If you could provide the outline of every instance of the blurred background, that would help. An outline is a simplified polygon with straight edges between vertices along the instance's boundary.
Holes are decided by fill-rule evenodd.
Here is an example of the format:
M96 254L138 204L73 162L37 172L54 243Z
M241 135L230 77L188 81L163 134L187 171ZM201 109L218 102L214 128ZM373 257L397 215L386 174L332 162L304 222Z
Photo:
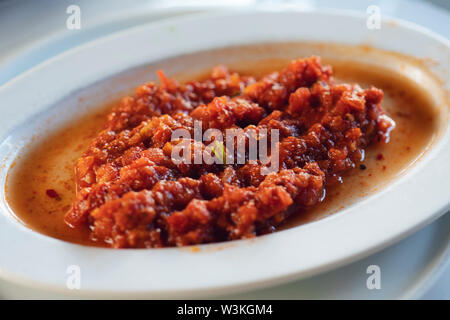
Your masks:
M130 1L120 0L0 0L0 62L5 62L9 59L15 59L14 64L3 64L0 74L0 84L28 69L34 65L52 56L82 43L115 31L175 15L206 11L254 9L263 10L306 10L325 9L358 11L365 14L368 6L375 5L380 6L382 17L394 16L400 18L426 26L434 31L442 34L448 38L450 31L450 21L449 16L450 4L449 0L288 0L134 0ZM66 8L74 4L81 8L81 30L67 30L65 22L67 17Z
M56 55L79 45L114 32L142 24L181 15L228 10L343 10L357 11L366 15L367 6L376 5L380 7L382 18L396 17L421 25L448 39L450 38L450 0L346 0L334 1L327 0L194 0L135 0L131 1L117 0L0 0L0 86L32 67ZM242 294L225 298L281 299L313 298L326 299L394 299L450 299L450 214L447 214L422 230L397 244L361 261L328 273L308 279L272 288ZM0 298L71 298L16 285L0 280ZM383 271L382 290L368 291L365 285L366 267L371 264L380 265ZM81 11L81 29L71 30L66 27L67 9L70 5L78 5ZM260 26L269 29L270 25Z

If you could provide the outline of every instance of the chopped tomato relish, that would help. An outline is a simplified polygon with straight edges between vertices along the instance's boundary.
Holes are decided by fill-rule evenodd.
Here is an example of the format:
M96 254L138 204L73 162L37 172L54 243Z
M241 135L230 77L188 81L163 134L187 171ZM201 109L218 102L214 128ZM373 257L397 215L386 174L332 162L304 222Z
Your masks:
M67 224L77 228L90 228L92 239L105 242L116 248L128 248L180 246L254 237L272 231L290 216L323 200L325 187L341 180L343 173L357 166L364 156L364 150L371 142L388 142L394 123L384 112L380 105L384 93L376 88L361 89L357 84L338 84L333 80L331 67L322 65L318 57L292 61L285 69L267 75L258 80L231 72L223 66L215 67L207 79L180 84L158 72L162 84L147 83L137 88L135 96L123 98L121 102L109 115L105 126L76 164L77 197L65 218ZM186 164L173 162L170 153L176 142L170 140L174 129L185 129L192 133L195 120L201 120L205 127L218 129L241 128L245 134L249 130L278 129L280 133L279 151L279 170L266 175L261 174L262 163L251 161L241 164Z

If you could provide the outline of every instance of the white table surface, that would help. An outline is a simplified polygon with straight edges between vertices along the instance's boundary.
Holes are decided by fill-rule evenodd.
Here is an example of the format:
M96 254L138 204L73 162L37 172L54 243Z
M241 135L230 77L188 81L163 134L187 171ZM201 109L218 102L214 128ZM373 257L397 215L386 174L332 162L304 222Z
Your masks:
M224 0L214 2L210 1L185 1L173 0L159 1L137 0L128 2L125 9L123 0L46 0L36 1L14 0L0 0L0 85L22 72L54 55L85 42L114 31L178 14L208 10L223 10L224 8L254 6L265 9L278 9L282 7L305 10L330 6L340 9L358 10L364 12L369 5L380 5L382 15L399 17L422 25L450 39L449 0L435 0L441 7L431 6L429 1L379 1L369 0L328 1L324 0L286 1L255 0ZM450 216L447 214L427 227L397 244L363 260L331 272L308 279L272 288L231 296L225 298L285 299L308 298L341 298L345 299L360 298L403 298L450 299L450 267L449 244ZM70 298L70 295L58 295L22 287L0 280L0 298ZM369 292L365 285L366 267L371 264L377 264L382 268L383 290ZM82 29L75 31L67 30L65 22L67 16L66 9L71 4L79 4L82 14Z

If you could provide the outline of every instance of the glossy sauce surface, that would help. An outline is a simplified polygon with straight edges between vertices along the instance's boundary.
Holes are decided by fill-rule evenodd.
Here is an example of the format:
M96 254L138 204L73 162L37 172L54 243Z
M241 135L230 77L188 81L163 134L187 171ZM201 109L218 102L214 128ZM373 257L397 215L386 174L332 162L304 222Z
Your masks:
M384 91L383 109L395 120L397 127L392 133L390 144L374 144L367 149L364 164L352 170L344 177L344 183L329 188L324 202L305 212L300 212L279 228L286 228L320 219L331 215L380 189L401 174L417 160L427 149L436 131L436 116L430 103L424 95L416 90L408 80L396 74L370 68L366 65L324 59L324 63L333 65L335 80L350 83L358 83L364 88L374 85ZM89 245L102 245L89 240L87 228L72 229L64 223L63 218L75 196L75 190L73 169L75 162L101 128L106 114L117 101L110 101L97 107L98 112L76 119L62 129L34 140L16 161L8 176L7 187L7 199L17 218L27 226L39 232L62 240ZM270 59L241 64L231 64L230 68L241 73L257 76L279 69L287 64L288 60L282 59ZM192 75L183 74L176 77L181 80L192 79ZM202 77L201 72L193 77Z

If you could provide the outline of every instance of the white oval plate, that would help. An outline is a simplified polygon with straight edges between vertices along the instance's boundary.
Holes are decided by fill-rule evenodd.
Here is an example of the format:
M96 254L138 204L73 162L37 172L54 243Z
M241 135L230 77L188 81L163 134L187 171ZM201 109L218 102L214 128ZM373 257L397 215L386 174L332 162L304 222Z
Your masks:
M404 175L381 191L327 219L254 239L200 246L200 251L194 252L186 248L177 248L146 250L112 250L79 246L47 237L25 228L13 218L2 191L0 223L0 276L6 279L53 290L66 290L67 268L71 265L79 265L81 272L81 294L99 294L103 297L191 297L229 293L266 286L316 274L364 257L408 235L449 210L450 170L450 150L448 117L438 140L419 162ZM368 30L364 16L327 12L260 12L236 13L212 14L177 18L120 32L71 50L32 69L1 87L0 150L0 184L4 185L7 171L15 156L37 125L48 114L57 114L59 101L78 90L126 70L177 55L224 46L263 42L308 40L354 44L366 44L415 56L439 61L442 74L448 71L450 45L447 40L412 24L396 20L383 22L380 30ZM58 110L62 120L74 114L75 110Z

